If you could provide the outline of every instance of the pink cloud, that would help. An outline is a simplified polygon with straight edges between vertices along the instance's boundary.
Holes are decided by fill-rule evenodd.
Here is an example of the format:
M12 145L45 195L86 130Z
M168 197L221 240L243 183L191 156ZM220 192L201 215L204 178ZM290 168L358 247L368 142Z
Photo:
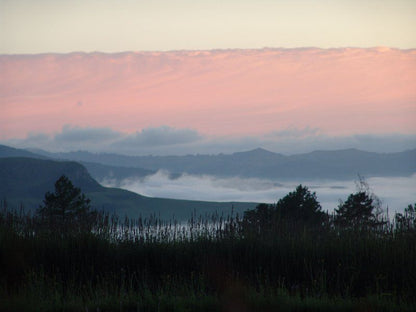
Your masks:
M206 134L219 135L255 135L292 127L302 128L313 127L332 135L357 133L416 132L416 50L403 50L379 48L367 49L310 49L215 50L209 51L133 52L112 54L90 53L23 55L0 55L0 131L4 138L24 135L29 132L56 132L66 124L84 127L110 127L119 131L131 132L145 128L166 125L178 128L192 128Z

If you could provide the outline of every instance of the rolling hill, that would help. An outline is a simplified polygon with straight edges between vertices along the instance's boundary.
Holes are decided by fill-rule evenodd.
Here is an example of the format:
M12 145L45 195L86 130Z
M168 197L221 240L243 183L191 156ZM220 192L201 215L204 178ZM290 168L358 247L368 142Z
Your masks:
M151 198L139 195L135 193L115 188L107 188L102 186L91 177L86 168L77 162L59 161L21 157L5 157L0 159L0 198L7 200L9 206L16 207L22 204L26 209L34 211L40 205L47 191L53 191L55 181L63 174L69 177L75 186L80 188L91 201L92 207L96 209L115 213L122 217L126 215L133 218L140 216L147 217L152 214L168 219L173 216L179 220L186 220L194 212L201 215L216 212L228 214L233 206L235 211L241 213L246 210L254 208L256 203L225 202L211 202L165 199L161 198Z
M153 170L145 169L134 167L126 167L106 165L99 163L95 162L83 161L77 161L81 164L87 169L89 173L94 179L98 181L111 180L114 184L127 178L142 178L146 176L154 174L156 172ZM60 160L60 158L48 153L41 150L28 151L23 149L19 149L3 145L0 145L0 158L11 157L24 157L42 159L56 159Z

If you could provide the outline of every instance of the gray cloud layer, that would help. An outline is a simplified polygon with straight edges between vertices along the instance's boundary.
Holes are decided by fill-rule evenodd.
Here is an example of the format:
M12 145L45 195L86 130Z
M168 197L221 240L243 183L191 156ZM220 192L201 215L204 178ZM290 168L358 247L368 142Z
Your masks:
M38 148L53 151L67 151L86 150L94 152L109 152L134 155L170 155L230 153L262 147L271 151L286 154L292 154L310 152L316 150L329 150L351 148L357 148L362 150L378 152L396 152L416 148L416 134L396 134L392 133L383 135L367 134L361 134L346 136L329 136L322 133L319 129L307 127L300 129L291 127L286 129L254 137L211 137L205 136L192 129L183 128L179 129L166 126L151 128L146 128L132 134L128 134L116 131L109 128L73 127L67 125L62 128L61 132L51 135L40 133L31 133L25 138L4 140L0 143L22 148Z
M54 136L54 141L59 144L69 143L67 144L79 143L81 144L87 142L89 143L104 142L120 138L122 135L118 132L114 131L109 128L94 128L86 127L88 128L72 127L67 125L62 128L62 131Z
M185 144L194 142L198 141L202 138L198 132L194 130L190 129L177 129L165 126L155 128L147 128L130 135L115 143L112 145L115 147L121 148L134 146L139 149L146 147L168 146L180 144Z

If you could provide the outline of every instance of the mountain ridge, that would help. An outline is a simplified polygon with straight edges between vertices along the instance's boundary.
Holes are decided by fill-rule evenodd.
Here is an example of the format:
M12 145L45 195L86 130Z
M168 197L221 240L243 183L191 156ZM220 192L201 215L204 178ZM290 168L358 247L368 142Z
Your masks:
M376 176L409 176L416 172L416 149L412 149L401 152L387 153L368 152L356 149L328 150L320 150L302 154L286 155L272 152L261 148L248 151L229 154L170 156L131 156L108 153L91 153L86 151L63 153L52 153L46 152L42 155L52 158L72 160L84 162L93 162L109 166L140 168L149 171L165 170L175 173L182 173L202 175L252 177L282 179L300 178L317 179L348 179L355 178L359 174L369 177Z

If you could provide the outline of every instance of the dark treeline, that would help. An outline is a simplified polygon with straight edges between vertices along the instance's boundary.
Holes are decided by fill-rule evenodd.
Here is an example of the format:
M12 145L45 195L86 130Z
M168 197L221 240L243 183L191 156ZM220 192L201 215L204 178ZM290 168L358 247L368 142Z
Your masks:
M90 210L89 200L63 176L55 185L55 193L47 193L43 204L34 215L8 207L6 199L1 202L0 227L0 308L5 311L17 310L34 311L246 311L413 311L416 306L416 205L410 206L392 220L382 212L380 203L364 182L360 181L357 192L351 195L330 214L323 212L315 194L302 185L272 205L262 204L240 216L222 216L218 214L201 217L192 216L186 224L174 220L162 221L155 217L147 219L125 219Z

